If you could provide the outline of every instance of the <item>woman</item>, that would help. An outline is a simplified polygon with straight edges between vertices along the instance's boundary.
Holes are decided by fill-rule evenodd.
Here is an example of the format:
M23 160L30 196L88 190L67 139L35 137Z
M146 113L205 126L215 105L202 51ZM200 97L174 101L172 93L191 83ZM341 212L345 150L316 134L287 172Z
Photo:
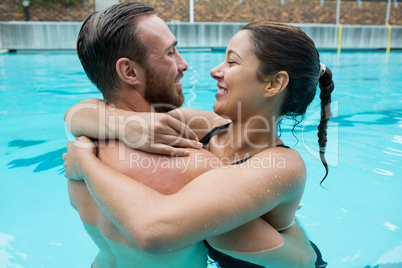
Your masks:
M201 175L175 194L164 196L135 181L105 165L96 157L94 148L84 149L69 143L65 160L66 176L72 179L84 179L92 195L133 244L140 248L151 252L160 253L182 248L202 240L207 239L212 254L225 261L225 254L236 259L229 259L230 265L244 261L270 267L283 267L285 259L295 253L290 245L296 243L298 226L295 222L295 214L304 190L306 175L304 162L296 151L285 146L277 135L277 126L281 118L302 116L313 99L318 81L320 81L322 115L318 133L321 157L328 173L324 155L326 143L326 128L330 112L329 107L333 85L331 71L320 65L318 53L312 40L298 28L281 24L261 22L246 25L232 39L227 49L225 62L211 70L211 76L218 81L218 91L213 108L220 119L209 113L202 114L210 121L196 120L190 125L194 130L205 124L214 131L203 140L211 153L228 163ZM184 108L186 120L201 112ZM230 118L231 124L222 125L223 118ZM128 202L119 202L114 196L119 196ZM88 142L83 136L77 141ZM295 256L295 267L300 260Z

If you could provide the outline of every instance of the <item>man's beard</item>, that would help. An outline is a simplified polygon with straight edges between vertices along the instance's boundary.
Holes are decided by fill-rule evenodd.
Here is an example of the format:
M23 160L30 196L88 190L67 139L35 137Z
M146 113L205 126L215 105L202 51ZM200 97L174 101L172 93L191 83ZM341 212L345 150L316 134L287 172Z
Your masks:
M156 112L163 112L165 113L182 106L184 100L184 96L182 92L175 89L175 81L177 77L173 79L167 79L162 75L158 75L147 66L146 69L146 80L145 99L152 105ZM181 72L177 76L182 76Z

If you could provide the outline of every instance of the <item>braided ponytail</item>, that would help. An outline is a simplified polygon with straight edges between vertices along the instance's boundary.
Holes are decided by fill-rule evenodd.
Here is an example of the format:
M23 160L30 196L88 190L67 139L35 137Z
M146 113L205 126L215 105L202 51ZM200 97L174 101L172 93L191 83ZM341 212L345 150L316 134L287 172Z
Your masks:
M334 84L332 78L332 73L330 69L324 65L321 65L320 70L319 86L321 90L320 96L321 102L321 116L320 123L318 127L318 135L319 150L320 158L326 170L326 173L324 177L321 181L320 184L325 180L328 174L328 166L327 162L325 158L325 152L327 141L327 124L329 119L332 115L330 107L331 99L331 94L334 89Z

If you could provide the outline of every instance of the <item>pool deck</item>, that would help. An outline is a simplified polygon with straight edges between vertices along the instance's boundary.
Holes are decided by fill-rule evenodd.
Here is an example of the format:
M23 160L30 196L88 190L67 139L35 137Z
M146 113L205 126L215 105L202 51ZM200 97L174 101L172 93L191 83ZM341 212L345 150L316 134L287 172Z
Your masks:
M323 50L383 50L389 48L392 50L398 50L402 49L402 26L378 25L347 25L325 24L294 24L308 34L314 41L318 49ZM37 51L75 51L77 36L81 26L82 22L0 22L0 51L36 52ZM212 22L194 23L167 23L173 33L179 41L178 48L207 50L222 49L226 47L232 37L245 23L216 23Z

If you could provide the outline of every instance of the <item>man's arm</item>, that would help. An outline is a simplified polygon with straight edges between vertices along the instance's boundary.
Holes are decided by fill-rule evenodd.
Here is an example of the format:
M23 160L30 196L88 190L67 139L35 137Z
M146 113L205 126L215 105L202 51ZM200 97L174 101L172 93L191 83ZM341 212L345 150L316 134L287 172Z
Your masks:
M87 99L72 107L65 113L64 117L68 130L75 136L86 136L99 139L119 139L124 142L127 146L152 153L179 156L187 156L189 151L184 148L200 148L201 146L196 135L187 125L172 117L166 114L160 113L138 113L120 109L114 108L103 101L98 99Z

